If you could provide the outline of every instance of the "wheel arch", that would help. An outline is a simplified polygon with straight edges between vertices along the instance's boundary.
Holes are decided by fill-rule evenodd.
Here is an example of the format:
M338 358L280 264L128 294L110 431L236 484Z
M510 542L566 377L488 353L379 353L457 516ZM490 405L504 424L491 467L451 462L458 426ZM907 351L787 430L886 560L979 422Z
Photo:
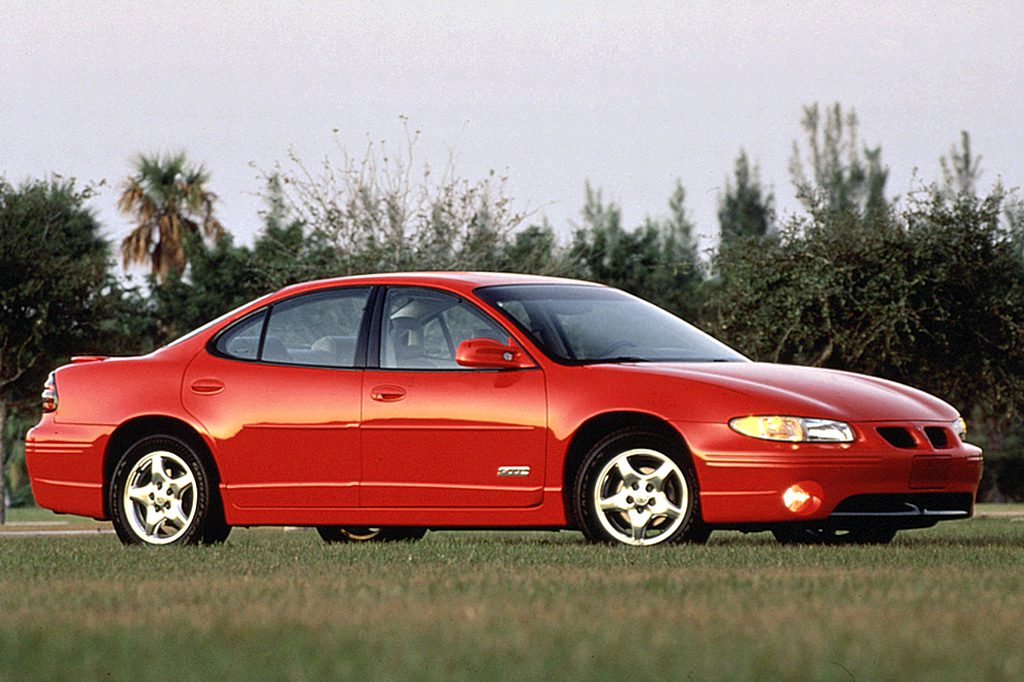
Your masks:
M111 513L109 495L114 470L120 458L129 447L144 437L154 435L166 435L180 439L194 450L206 468L211 478L211 494L219 496L220 473L208 444L196 428L181 419L164 415L147 415L133 418L119 425L110 436L105 449L103 467L103 512L109 518Z
M594 445L607 435L626 428L632 428L656 434L677 445L680 451L692 459L692 454L682 434L667 421L650 413L626 411L615 411L592 416L581 424L572 435L566 451L562 475L563 504L572 527L578 527L578 521L575 517L573 500L575 477L584 458Z

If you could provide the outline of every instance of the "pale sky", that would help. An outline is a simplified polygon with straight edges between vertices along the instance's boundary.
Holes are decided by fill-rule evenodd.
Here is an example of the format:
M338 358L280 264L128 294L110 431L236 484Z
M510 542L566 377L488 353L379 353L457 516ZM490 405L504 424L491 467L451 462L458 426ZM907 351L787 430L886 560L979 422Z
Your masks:
M1000 177L1010 187L1024 182L1024 2L732 2L659 4L543 2L387 3L10 2L0 2L0 174L13 182L54 173L109 185L92 202L110 237L120 240L131 226L115 209L116 194L135 154L182 150L209 168L223 224L246 243L260 226L257 168L269 169L292 149L310 163L336 151L335 136L352 154L361 154L368 139L402 141L401 115L422 131L419 159L441 167L454 147L458 174L473 181L492 169L510 176L509 192L523 208L540 209L562 233L580 214L585 178L622 206L627 227L662 213L677 176L688 191L687 206L706 242L717 233L716 202L741 146L759 165L782 210L796 208L787 168L804 104L839 102L858 111L864 143L881 145L890 174L888 195L907 193L914 169L925 182L939 178L939 159L966 128L982 160L984 189Z

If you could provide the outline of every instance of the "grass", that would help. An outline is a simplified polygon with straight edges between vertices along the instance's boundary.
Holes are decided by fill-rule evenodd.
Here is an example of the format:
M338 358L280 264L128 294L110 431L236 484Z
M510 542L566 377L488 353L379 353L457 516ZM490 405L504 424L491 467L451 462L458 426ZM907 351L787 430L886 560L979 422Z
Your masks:
M50 529L78 529L111 528L110 524L105 522L97 522L90 518L71 515L58 514L40 507L20 507L7 510L6 519L8 525L1 528L7 532L21 531L37 531L50 527Z
M0 679L102 678L107 679L499 679L824 679L1020 679L1024 674L1024 509L1000 506L1002 514L901 534L887 547L783 547L764 534L717 533L706 547L676 546L647 550L587 545L577 533L430 533L422 542L381 545L323 545L313 531L236 530L224 546L163 551L121 547L113 536L0 537ZM15 509L10 520L41 524L68 518Z

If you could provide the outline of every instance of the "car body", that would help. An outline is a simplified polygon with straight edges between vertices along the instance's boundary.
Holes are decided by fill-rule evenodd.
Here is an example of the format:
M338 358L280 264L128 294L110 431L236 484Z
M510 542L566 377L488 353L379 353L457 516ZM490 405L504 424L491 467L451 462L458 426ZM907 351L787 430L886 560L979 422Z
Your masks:
M936 397L898 383L840 371L753 362L658 308L611 288L587 282L525 275L438 272L357 276L301 283L258 299L141 358L81 357L54 371L44 393L44 415L26 438L26 457L37 504L61 512L112 520L122 541L161 544L224 540L231 526L294 525L318 527L326 540L419 538L427 528L579 528L591 539L642 545L681 540L702 541L712 529L773 530L785 542L887 541L899 530L971 515L982 466L981 450L963 441L962 420L955 409Z

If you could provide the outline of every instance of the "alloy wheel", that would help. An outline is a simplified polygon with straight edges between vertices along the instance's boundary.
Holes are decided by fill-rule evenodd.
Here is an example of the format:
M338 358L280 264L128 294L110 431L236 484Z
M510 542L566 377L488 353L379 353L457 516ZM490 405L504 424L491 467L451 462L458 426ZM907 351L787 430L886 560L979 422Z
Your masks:
M684 522L689 504L690 493L686 478L677 463L665 454L652 449L634 448L613 456L600 470L593 488L593 502L600 525L613 539L626 544L642 546L655 545L672 537Z
M183 536L193 524L197 509L196 478L188 464L176 454L165 450L158 450L142 456L131 469L125 483L122 503L127 523L136 536L145 543L156 545L171 544Z

